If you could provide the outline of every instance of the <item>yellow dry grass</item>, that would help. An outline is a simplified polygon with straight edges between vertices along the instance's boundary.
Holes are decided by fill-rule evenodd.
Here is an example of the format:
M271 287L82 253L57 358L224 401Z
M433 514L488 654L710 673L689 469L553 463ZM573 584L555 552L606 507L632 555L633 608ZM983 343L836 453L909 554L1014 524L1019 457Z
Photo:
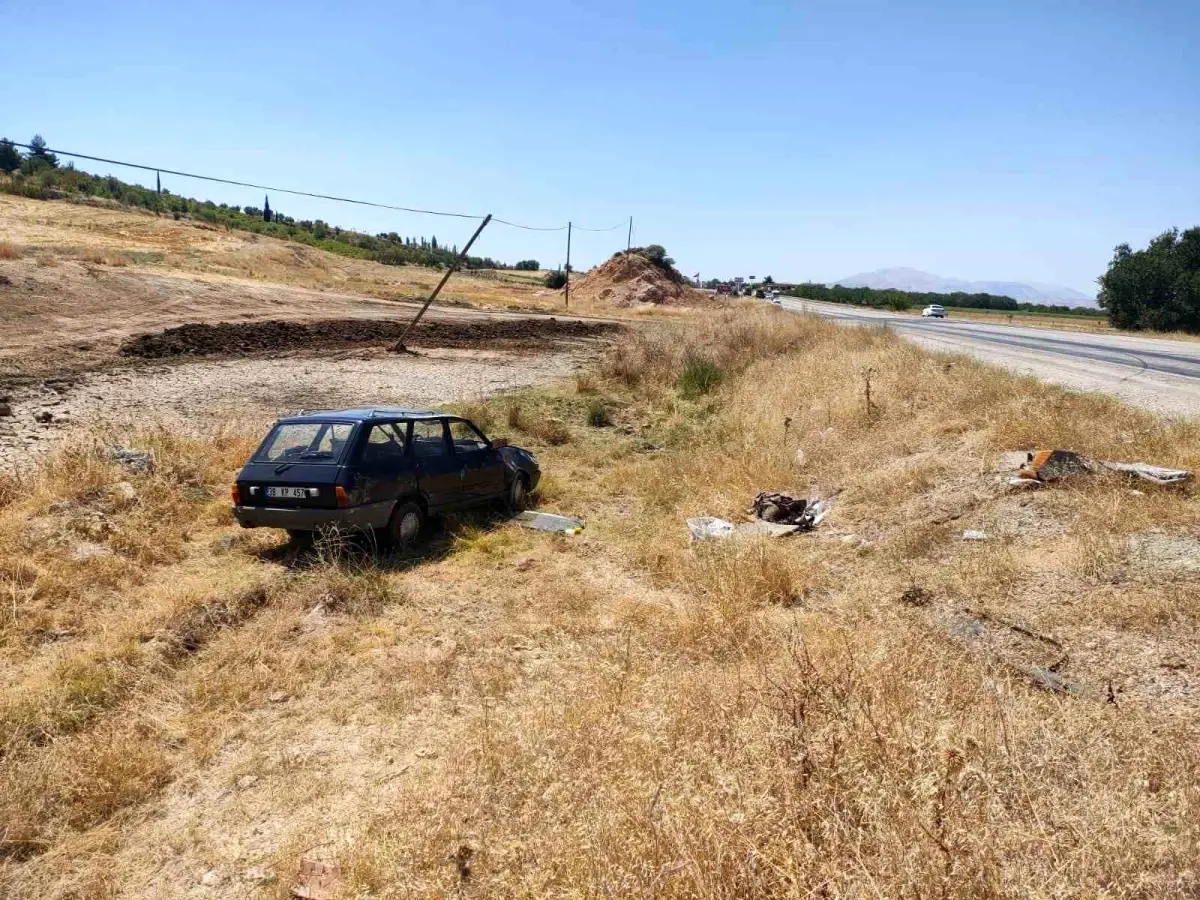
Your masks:
M21 248L9 240L0 240L0 260L13 260L20 259L23 254Z
M1063 444L1095 456L1200 467L1196 422L1169 423L1105 400L1080 397L963 360L931 356L888 335L755 308L648 326L622 340L599 369L560 386L475 403L467 412L537 451L543 462L542 508L586 516L584 536L559 539L483 518L456 522L418 559L329 554L308 562L283 556L276 536L232 529L223 484L252 438L232 428L186 436L151 431L122 441L156 450L155 471L133 476L107 460L98 441L80 441L32 481L4 483L0 559L9 613L1 630L0 891L15 897L287 895L303 858L331 860L340 870L346 897L854 896L1195 896L1200 835L1196 709L1186 678L1199 667L1200 572L1149 563L1137 539L1200 537L1195 495L1091 477L1033 494L1006 494L992 463L997 451ZM737 519L757 490L781 488L838 497L834 516L813 536L689 545L683 519L703 513ZM962 609L975 609L974 627L1005 620L1058 641L1061 650L1006 628L996 641L962 630ZM1059 696L1032 685L1023 666L1051 663L1083 693ZM705 391L693 388L701 360L724 376ZM80 535L114 555L71 559ZM961 529L984 528L992 540L964 543ZM614 424L588 425L599 402Z

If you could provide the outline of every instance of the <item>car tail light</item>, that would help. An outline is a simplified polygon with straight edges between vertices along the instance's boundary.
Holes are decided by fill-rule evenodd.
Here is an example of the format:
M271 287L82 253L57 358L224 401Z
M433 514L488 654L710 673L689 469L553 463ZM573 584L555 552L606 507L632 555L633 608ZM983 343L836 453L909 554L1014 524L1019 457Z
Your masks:
M236 483L231 484L231 496L233 505L237 506L241 505L241 494L239 485Z
M349 497L344 487L338 484L335 488L335 494L337 507L342 508L349 506Z

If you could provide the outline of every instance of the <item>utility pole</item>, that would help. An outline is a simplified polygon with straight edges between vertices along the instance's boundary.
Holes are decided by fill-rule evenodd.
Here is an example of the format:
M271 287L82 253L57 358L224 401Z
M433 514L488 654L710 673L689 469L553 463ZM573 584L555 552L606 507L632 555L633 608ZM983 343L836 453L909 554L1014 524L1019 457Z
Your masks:
M565 305L569 310L569 302L570 280L571 275L570 256L572 228L572 223L568 222L568 231L565 274L566 280L564 285L565 293Z
M452 275L461 265L465 260L471 247L493 217L488 213L462 250L448 268L446 273L425 302L421 309L407 327L399 341L390 349L395 352L406 352L407 348L405 342L413 328L419 321Z
M633 219L632 214L629 219L628 233L627 238L627 254L631 248L631 242Z

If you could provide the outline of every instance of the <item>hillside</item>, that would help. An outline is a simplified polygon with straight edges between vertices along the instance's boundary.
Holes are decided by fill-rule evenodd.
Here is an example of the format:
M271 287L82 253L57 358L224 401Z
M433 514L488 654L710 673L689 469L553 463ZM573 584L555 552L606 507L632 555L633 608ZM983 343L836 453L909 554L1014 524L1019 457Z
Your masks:
M885 268L840 279L835 284L840 286L899 290L912 292L948 294L952 293L987 294L1010 297L1020 302L1067 306L1097 306L1095 297L1061 285L1007 281L970 281L945 277L906 267Z
M0 223L7 249L0 263L0 324L5 336L0 352L0 374L42 360L48 368L60 368L74 359L110 347L133 333L191 322L279 318L378 317L398 314L393 302L424 297L442 276L439 270L417 266L388 266L281 239L105 204L34 200L0 193ZM502 309L560 309L561 297L545 289L536 273L506 271L463 271L450 280L438 303Z

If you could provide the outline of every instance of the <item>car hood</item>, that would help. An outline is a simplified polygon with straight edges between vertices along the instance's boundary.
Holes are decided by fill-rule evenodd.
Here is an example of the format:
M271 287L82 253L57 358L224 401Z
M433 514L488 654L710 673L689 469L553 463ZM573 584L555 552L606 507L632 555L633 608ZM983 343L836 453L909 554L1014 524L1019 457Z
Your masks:
M499 453L507 466L515 470L534 472L540 471L537 459L533 454L523 448L512 446L500 448Z

